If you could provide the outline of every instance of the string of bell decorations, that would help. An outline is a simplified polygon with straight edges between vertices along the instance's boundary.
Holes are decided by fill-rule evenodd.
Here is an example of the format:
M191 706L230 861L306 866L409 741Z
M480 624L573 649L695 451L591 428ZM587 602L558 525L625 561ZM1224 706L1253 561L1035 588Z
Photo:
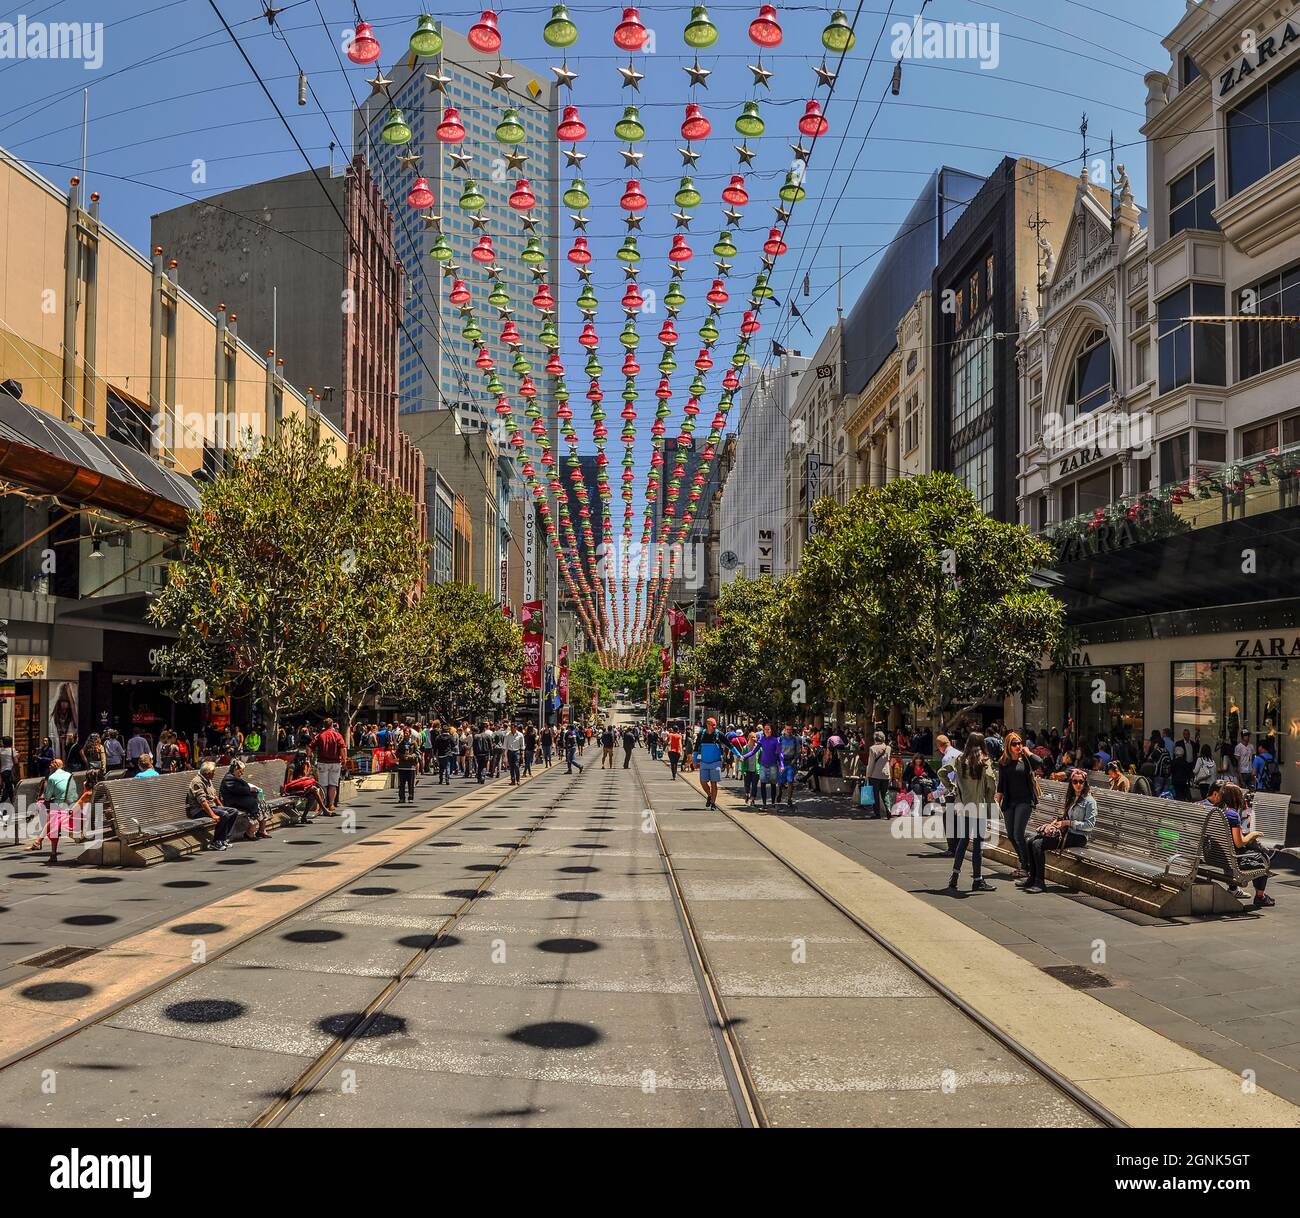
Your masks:
M675 229L667 249L668 283L660 300L668 314L655 336L660 352L637 568L631 566L635 495L640 323L650 310L640 280L642 257L637 235L651 203L641 167L646 130L635 95L612 125L626 173L617 197L626 231L615 256L624 274L621 376L621 528L615 534L603 367L596 321L600 303L592 284L596 261L587 233L591 195L581 169L589 130L574 96L578 73L568 67L567 51L579 42L579 30L565 4L555 4L542 32L546 44L563 52L560 67L551 67L562 95L555 135L570 175L559 185L574 229L564 257L576 271L580 286L574 301L583 319L577 341L583 349L601 519L600 558L560 349L558 286L546 282L547 254L533 210L538 201L528 178L517 177L508 201L527 237L521 258L531 271L550 392L544 398L532 377L486 220L480 214L486 202L464 154L452 154L453 167L467 174L458 201L480 235L470 255L493 279L485 304L497 308L502 323L498 342L510 352L527 428L521 428L475 313L474 300L443 232L428 179L414 171L419 157L400 158L414 170L406 201L438 233L429 255L439 262L488 393L496 399L496 413L558 557L561 575L593 647L606 663L630 665L648 656L663 618L681 550L702 510L702 501L766 301L774 298L770 282L777 259L788 252L786 233L793 209L805 196L804 176L814 144L831 127L824 112L844 57L855 45L854 25L837 9L822 30L822 46L840 61L832 70L824 56L798 120L794 157L778 191L775 220L761 244L761 266L746 294L731 285L756 153L747 143L768 131L763 103L776 73L762 61L785 38L775 4L760 4L746 29L757 50L750 93L734 122L736 163L718 197L723 217L711 246L715 271L703 296L707 309L673 447L668 447L682 309L688 304L684 273L696 254L691 226L706 198L694 179L699 159L718 142L706 95L712 69L701 66L698 54L717 44L720 34L704 5L693 6L681 37L692 56L680 126L682 175L673 197ZM625 97L641 92L636 53L653 50L652 34L636 7L627 7L611 31L614 47L629 58L618 68ZM524 167L525 126L518 112L506 104L494 129L512 171ZM501 55L504 38L496 11L484 9L465 37L484 55ZM416 59L439 56L445 42L432 16L421 14L407 46ZM413 130L391 98L382 73L371 85L390 101L380 138L389 145L410 142ZM346 55L357 65L373 65L382 54L373 27L359 19ZM441 88L437 137L446 146L464 142L467 128ZM720 390L702 442L694 436L714 371L720 375ZM715 348L738 312L736 345L722 367ZM558 459L547 427L549 402L568 454ZM491 86L510 91L499 61Z

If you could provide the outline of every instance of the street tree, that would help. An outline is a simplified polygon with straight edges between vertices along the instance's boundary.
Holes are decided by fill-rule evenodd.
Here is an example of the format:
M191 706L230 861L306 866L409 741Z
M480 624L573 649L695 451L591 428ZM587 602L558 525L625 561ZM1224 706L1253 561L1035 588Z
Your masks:
M1032 693L1043 657L1051 651L1063 627L1064 606L1033 582L1033 574L1052 560L1050 548L1022 526L995 520L982 512L965 486L950 474L938 473L862 489L843 505L824 499L815 506L816 533L805 546L791 597L784 608L784 634L798 663L814 671L832 696L868 713L875 704L926 707L934 722L950 726L977 705L1019 692Z

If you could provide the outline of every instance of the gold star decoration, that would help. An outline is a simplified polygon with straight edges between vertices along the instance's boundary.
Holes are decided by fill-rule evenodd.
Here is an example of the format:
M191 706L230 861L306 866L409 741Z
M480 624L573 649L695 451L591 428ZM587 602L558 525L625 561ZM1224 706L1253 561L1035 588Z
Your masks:
M624 218L624 222L627 226L628 232L641 230L643 218L640 214L634 213L629 213Z
M527 159L527 155L520 147L516 146L509 149L506 154L507 168L512 171L520 169L525 165Z
M703 68L698 64L698 57L696 57L693 64L682 69L688 76L690 85L699 85L707 88L707 77L711 74L711 70Z
M624 166L630 168L636 168L642 159L644 154L642 152L630 149L619 150L624 160Z
M830 88L834 87L837 77L837 73L830 71L823 60L822 64L812 69L818 78L820 84Z
M571 90L573 82L578 78L579 74L567 68L567 61L563 66L559 67L552 66L550 70L556 76L557 84L562 87L569 87Z
M791 210L778 206L774 208L778 221L783 222L788 222L791 217Z
M699 157L701 154L688 148L678 148L677 150L682 157L682 165L696 168Z
M452 169L468 172L469 168L470 157L468 153L453 150L449 150L449 154Z
M728 207L723 213L730 226L735 227L739 227L743 218L741 214L733 208Z
M431 229L440 226L442 219L441 215L426 212L421 215L421 219L424 225L425 229Z
M767 87L770 91L770 86L769 81L773 74L770 70L766 69L762 66L760 56L760 61L757 65L751 64L747 66L755 78L753 82L756 86Z
M644 74L638 72L630 62L627 67L618 67L618 71L623 78L623 83L622 87L626 88L630 86L634 91L639 91L639 83L644 78Z
M410 170L418 166L422 158L420 154L412 153L405 153L398 156L399 165L404 169Z
M676 221L676 228L689 230L691 219L690 215L680 211L672 212L672 218Z
M431 94L445 93L446 86L452 82L452 77L440 73L424 72L425 79L429 82Z
M487 227L488 221L487 217L475 214L470 217L473 231L478 232L485 232Z
M393 80L384 76L383 70L379 70L376 77L368 79L367 82L370 85L372 94L387 94L388 87L393 84Z
M586 159L587 154L580 151L575 148L570 148L562 150L566 160L566 167L580 167L582 161Z
M538 222L535 216L530 212L520 216L520 221L523 231L532 234L536 234L536 227Z
M733 264L725 260L716 260L714 264L720 275L724 277L728 276L733 268Z
M799 143L788 145L791 149L796 159L800 160L807 164L812 150L804 147L801 140Z
M739 157L739 164L746 166L752 165L756 153L748 148L747 144L733 146Z
M587 226L591 219L584 214L572 214L571 212L570 217L575 231L587 232Z
M503 71L500 60L497 69L488 71L487 75L492 90L500 89L509 93L509 84L515 77L511 74Z

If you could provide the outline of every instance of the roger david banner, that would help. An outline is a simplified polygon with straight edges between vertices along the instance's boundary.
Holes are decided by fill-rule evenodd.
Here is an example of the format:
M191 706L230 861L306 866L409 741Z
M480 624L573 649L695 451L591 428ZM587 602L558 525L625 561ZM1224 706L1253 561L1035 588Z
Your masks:
M569 705L569 681L568 658L569 648L567 644L560 648L559 659L558 693L561 705Z
M526 689L541 689L541 678L543 639L540 634L524 633L524 663L522 677L522 686Z

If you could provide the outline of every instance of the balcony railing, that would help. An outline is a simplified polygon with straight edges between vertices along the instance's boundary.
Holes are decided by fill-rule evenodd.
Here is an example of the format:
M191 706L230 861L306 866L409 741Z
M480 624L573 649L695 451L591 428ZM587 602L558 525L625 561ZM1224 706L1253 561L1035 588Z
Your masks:
M1068 562L1300 505L1300 444L1215 466L1202 466L1189 478L1118 500L1092 512L1081 514L1042 530L1040 535L1054 547L1058 562Z

